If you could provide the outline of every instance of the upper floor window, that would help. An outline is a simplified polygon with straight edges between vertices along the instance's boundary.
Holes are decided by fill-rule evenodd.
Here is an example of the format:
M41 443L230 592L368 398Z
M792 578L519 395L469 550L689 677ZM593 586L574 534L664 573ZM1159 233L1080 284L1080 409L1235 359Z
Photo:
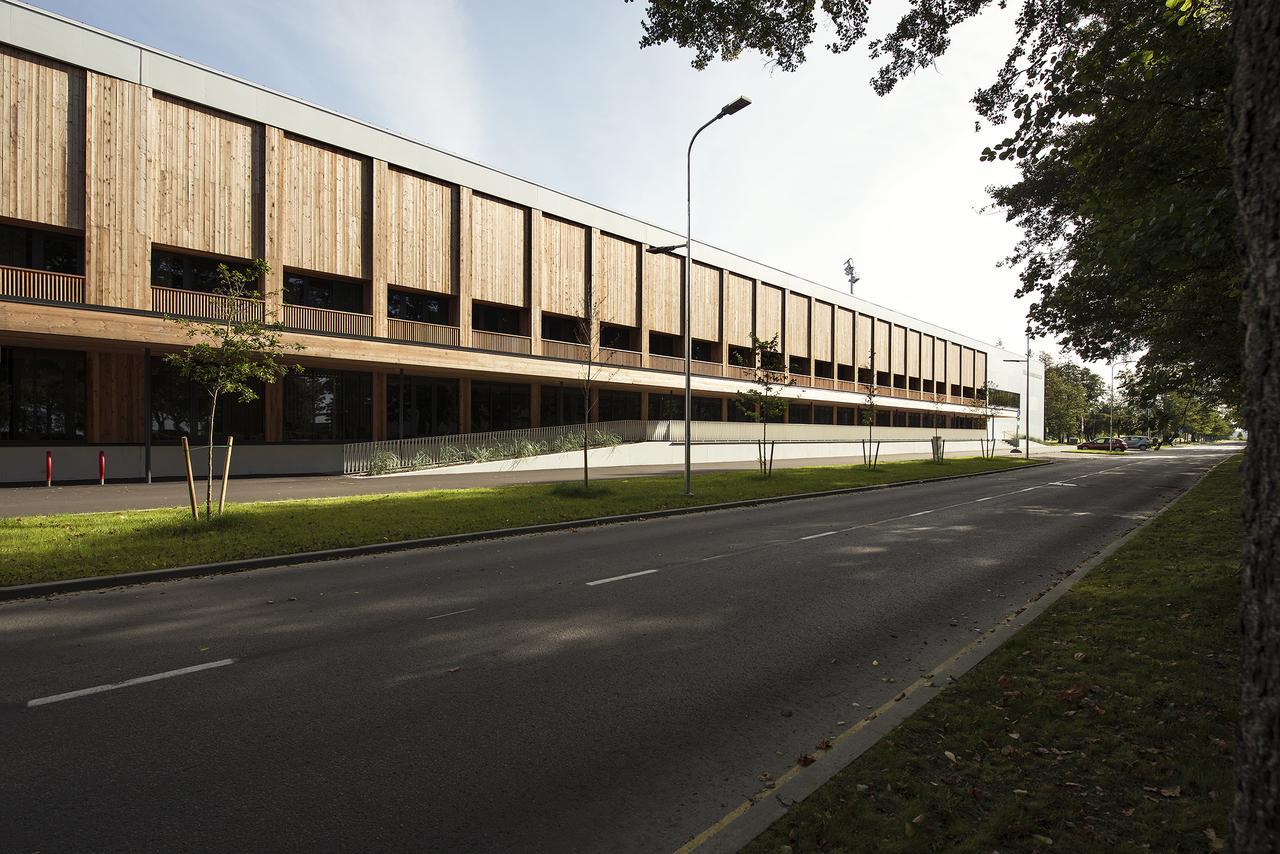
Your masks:
M53 272L79 275L83 273L83 238L79 236L0 223L0 265Z
M362 283L286 272L284 276L284 302L288 304L355 313L365 313L365 288Z
M496 305L480 303L473 303L472 314L472 323L473 329L483 331L514 335L521 335L521 316L522 312L518 309Z
M445 325L450 325L450 300L436 294L395 290L388 290L388 317L397 319Z
M207 293L224 290L226 286L218 269L224 263L230 270L243 273L249 271L249 266L243 263L152 248L152 285L156 286Z
M709 362L719 362L718 347L716 343L695 339L692 342L691 356L695 360Z
M580 321L574 318L548 314L542 314L542 338L546 340L574 343L580 343Z

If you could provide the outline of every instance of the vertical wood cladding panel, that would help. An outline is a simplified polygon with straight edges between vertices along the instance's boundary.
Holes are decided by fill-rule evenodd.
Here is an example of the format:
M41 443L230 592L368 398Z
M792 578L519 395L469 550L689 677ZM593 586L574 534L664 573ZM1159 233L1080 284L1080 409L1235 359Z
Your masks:
M150 137L149 161L151 238L155 243L247 259L254 255L255 202L259 197L263 163L262 135L252 123L162 96L155 96L149 107Z
M975 351L974 363L975 387L983 387L987 381L987 354L982 351Z
M0 45L0 216L71 228L84 227L85 104L85 72Z
M365 227L368 163L365 158L316 143L286 135L282 167L283 221L283 263L288 266L355 278L367 277L365 266Z
M384 195L383 221L386 229L387 277L389 282L400 287L419 289L444 294L457 294L456 267L456 221L457 187L409 172L390 167L387 171L387 184Z
M587 227L544 215L542 219L540 256L541 270L541 311L582 318L587 314Z
M904 375L906 371L906 331L905 327L894 325L892 329L891 355L892 365L892 373L896 375Z
M90 352L87 357L87 379L89 403L87 439L90 443L143 442L143 356L139 354L107 352Z
M473 193L471 197L471 240L470 244L472 299L515 307L526 307L527 261L527 229L528 213L524 208L492 198ZM546 220L543 228L551 228L552 221Z
M931 381L934 379L934 371L933 367L934 363L935 343L934 337L929 335L921 335L921 360L920 375L921 379Z
M946 357L947 375L947 382L951 385L962 385L960 369L961 355L961 348L959 344L947 342L947 353Z
M855 365L854 346L854 334L855 314L852 310L836 306L835 315L835 324L834 359L837 364L849 366Z
M757 327L757 336L766 343L771 339L776 337L779 353L784 345L782 334L783 302L785 298L785 292L780 288L762 283L758 292L756 321Z
M692 316L692 336L701 340L720 341L720 270L694 262L693 267Z
M964 347L961 353L961 365L962 385L967 388L971 388L975 387L974 376L974 351L970 348Z
M908 377L919 378L921 374L920 356L921 350L921 335L918 331L908 329L906 335L906 373Z
M725 277L724 325L725 343L732 346L750 347L753 330L753 296L754 284L752 280L726 271Z
M639 325L638 310L639 287L638 244L624 239L601 233L596 244L595 270L595 286L604 290L600 305L602 322L634 327Z
M834 347L832 326L834 315L834 307L830 304L819 301L813 301L813 359L823 361L834 361L833 357Z
M890 325L887 321L876 319L874 323L874 368L876 372L889 372Z
M873 329L874 319L867 315L859 313L856 318L855 343L857 361L855 367L868 370L872 369Z
M810 354L809 341L810 301L805 295L788 292L786 310L786 354L808 358Z
M645 313L649 328L655 332L677 335L682 334L681 286L683 260L675 255L663 254L645 254Z
M947 342L942 339L935 339L934 346L934 360L933 367L935 384L940 383L945 385L950 382L947 367L947 359L948 351ZM935 390L946 392L947 388L939 389L935 388Z
M86 147L87 176L86 298L89 303L150 310L149 269L150 265L148 201L149 90L135 84L86 71L87 130Z

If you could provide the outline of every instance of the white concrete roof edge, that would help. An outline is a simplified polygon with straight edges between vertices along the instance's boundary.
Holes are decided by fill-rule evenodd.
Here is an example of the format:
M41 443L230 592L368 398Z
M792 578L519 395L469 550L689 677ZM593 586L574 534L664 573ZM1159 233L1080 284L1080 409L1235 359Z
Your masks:
M150 87L158 91L444 180L642 243L661 246L683 242L683 235L532 182L306 101L17 0L0 0L0 42L63 62ZM1024 355L933 323L695 240L695 260L801 293L837 305L985 351L997 362L1003 357Z

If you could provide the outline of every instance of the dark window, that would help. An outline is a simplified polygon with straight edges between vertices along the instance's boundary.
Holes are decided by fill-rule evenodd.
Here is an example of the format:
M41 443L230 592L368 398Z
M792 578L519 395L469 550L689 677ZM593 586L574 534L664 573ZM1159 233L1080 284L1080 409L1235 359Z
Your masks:
M908 389L919 391L921 388L921 380L916 377L908 377Z
M387 437L393 439L457 434L459 430L459 380L399 374L387 377ZM400 429L402 417L404 426L403 437ZM401 410L401 392L402 388L404 404Z
M656 355L674 357L681 354L681 339L677 336L654 332L650 332L650 353Z
M601 346L613 349L635 351L635 330L629 327L601 324L600 331L600 342Z
M856 373L852 366L842 364L837 366L837 374L836 378L841 381L850 382L855 381Z
M658 394L650 394L649 401L648 416L649 420L682 420L684 416L684 402L683 395L665 394Z
M178 442L183 435L196 444L208 441L209 396L204 388L183 377L178 369L162 358L151 358L151 411L150 420L153 442ZM229 434L242 442L255 442L265 440L265 409L263 399L265 390L262 383L253 382L256 399L246 402L233 395L220 395L214 425L215 439L222 440Z
M483 432L516 429L527 429L530 425L530 385L483 382L473 382L471 396L472 432Z
M420 293L389 289L387 311L388 317L396 319L445 325L451 325L451 302L448 298L428 293Z
M363 283L291 273L286 273L284 277L284 302L288 304L363 314L365 310L365 287Z
M641 420L641 394L637 392L615 391L599 391L596 420L601 421L630 420Z
M152 284L156 286L208 293L227 290L218 269L224 263L229 270L243 273L249 271L249 266L240 262L179 253L165 250L152 249ZM249 287L256 290L256 283L250 283Z
M818 424L830 425L834 423L834 406L815 405L813 409L813 423Z
M719 362L718 346L717 343L694 339L692 343L691 357L695 360L707 362Z
M868 368L857 368L857 381L861 383L868 384L873 383L874 373Z
M84 439L86 415L85 353L76 351L0 347L0 441L71 441ZM116 389L115 393L128 394L130 389Z
M567 387L543 385L541 389L540 420L541 426L548 427L583 423L585 415L583 405L584 397L582 388L578 386Z
M908 420L907 427L914 427L918 428L922 426L921 413L908 413Z
M921 384L922 386L922 390L926 393L933 393L934 389L934 384L932 380L923 380Z
M548 340L575 343L584 343L579 340L579 319L549 314L542 314L542 338Z
M810 370L809 361L806 357L791 356L788 363L789 367L789 372L793 374L804 375L810 375Z
M877 371L875 377L875 384L882 386L890 386L891 375L887 372L881 371Z
M480 303L473 303L472 312L472 323L473 329L490 332L514 335L522 334L521 327L522 311L519 309L496 305Z
M852 408L842 407L837 409L836 417L838 425L848 426L857 424L856 417L856 410Z
M892 426L897 427L907 427L907 413L902 410L894 410L892 414Z
M27 228L0 223L0 265L78 275L83 273L83 238L79 236Z
M906 388L907 386L906 374L893 374L893 387L898 388Z
M742 404L738 399L734 398L729 401L728 408L728 420L731 422L750 422L756 420L747 412L754 413L755 409L754 405L750 406L749 410L745 410Z
M815 360L814 363L814 376L825 378L834 378L834 367L832 362Z
M722 411L723 405L721 399L693 396L692 401L692 421L722 421Z
M961 396L961 386L957 384L952 384L950 387L950 392L951 396L957 397Z
M367 441L371 438L372 380L370 373L338 371L323 369L307 369L301 373L289 373L283 380L284 440L296 442L352 442Z
M747 367L754 367L754 356L753 351L750 347L735 346L731 346L729 350L729 364Z
M875 426L891 426L891 414L888 410L878 409L875 413Z
M988 393L988 401L995 406L1014 409L1020 408L1020 401L1021 397L1019 393L991 388Z
M760 357L761 367L767 370L774 371L782 371L785 364L782 354L776 351L761 351Z
M790 404L788 410L788 419L789 423L811 423L811 407L807 404Z

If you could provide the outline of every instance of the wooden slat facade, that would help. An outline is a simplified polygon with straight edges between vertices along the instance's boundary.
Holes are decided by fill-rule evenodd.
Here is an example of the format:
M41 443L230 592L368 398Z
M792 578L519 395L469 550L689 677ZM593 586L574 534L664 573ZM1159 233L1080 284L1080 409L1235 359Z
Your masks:
M874 323L874 337L873 341L875 369L877 373L890 372L890 356L889 349L891 345L890 323L875 318Z
M682 310L681 302L682 258L665 253L653 254L645 253L644 283L645 315L648 327L653 331L674 335L680 335L684 332L681 324Z
M810 357L809 331L810 327L810 299L805 295L787 291L786 312L786 328L785 353L790 356Z
M603 233L598 236L595 248L595 268L594 287L602 289L602 297L598 302L603 322L632 327L639 326L638 306L639 302L639 246L634 242Z
M957 386L962 385L960 364L961 362L961 347L958 343L947 342L947 353L946 357L947 373L947 380L950 385Z
M934 377L934 356L935 340L933 336L927 335L921 335L921 361L920 376L922 380L932 381Z
M921 378L920 358L921 352L921 334L915 330L908 329L906 335L906 349L905 353L906 371L907 378Z
M527 303L527 246L528 212L525 208L473 192L471 197L470 244L472 299L514 307L525 307Z
M538 249L541 266L541 311L579 318L587 316L587 231L585 227L549 216L542 216L541 245Z
M317 143L285 135L281 179L282 206L282 263L289 267L353 278L365 278L365 207L370 163L364 158Z
M261 198L263 135L259 125L158 95L151 99L149 111L149 217L151 241L163 245L246 259L255 256L256 201Z
M891 372L895 375L906 375L906 330L904 326L892 325L891 354Z
M386 275L388 282L402 287L453 295L458 293L456 271L457 187L409 172L390 167L387 171L387 184L383 195L386 255Z
M812 327L813 359L821 361L832 362L834 350L833 332L834 308L831 304L814 300L812 311Z
M986 383L988 378L987 355L985 352L974 350L974 362L975 388L983 387Z
M720 269L696 263L693 266L692 317L692 336L698 339L718 342L720 338L721 305L720 294Z
M974 350L964 346L961 351L961 364L962 386L967 389L971 389L975 387L974 376Z
M834 356L837 364L853 367L855 365L854 344L855 311L841 307L836 307L835 314L835 329Z
M856 317L855 336L855 351L856 357L855 368L872 370L873 338L873 329L874 319L866 314L858 313Z
M86 432L97 442L137 443L143 441L144 408L141 394L144 360L141 353L103 352L88 352L86 368L89 405L86 414Z
M756 313L756 321L757 335L762 341L767 342L776 337L780 353L784 343L782 333L783 306L785 295L783 289L761 282L757 290Z
M724 327L725 343L730 346L750 347L752 334L754 330L754 280L726 271L725 278Z
M85 72L5 46L0 46L0 116L4 117L4 134L0 138L0 216L67 228L82 228L84 224L85 148Z

